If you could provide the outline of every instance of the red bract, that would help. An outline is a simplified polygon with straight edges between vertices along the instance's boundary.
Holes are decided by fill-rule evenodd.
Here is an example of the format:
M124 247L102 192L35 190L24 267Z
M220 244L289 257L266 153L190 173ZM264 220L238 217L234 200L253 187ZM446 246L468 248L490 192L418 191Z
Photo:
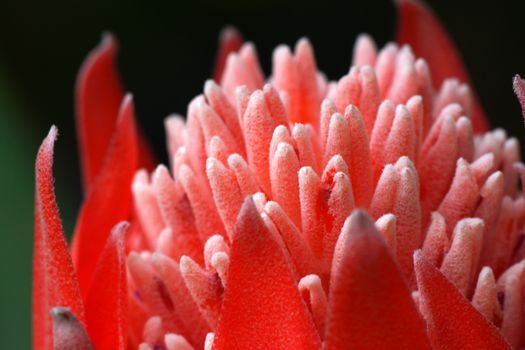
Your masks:
M390 43L379 51L370 37L361 35L355 45L352 68L339 81L329 81L317 68L312 44L302 38L293 50L283 45L274 50L272 82L266 85L253 43L244 44L232 28L223 32L213 81L206 81L203 94L190 101L186 120L171 116L166 123L170 167L160 165L151 173L143 141L135 125L132 98L123 94L115 68L116 42L107 35L82 69L77 88L78 120L86 198L80 211L70 256L64 239L54 195L51 165L56 130L53 126L38 154L36 168L34 288L34 349L158 350L210 349L521 349L525 344L523 333L525 282L525 198L519 186L519 177L525 177L525 166L520 160L519 143L501 130L480 133L486 124L467 85L463 67L450 41L431 12L416 1L400 1L400 40L413 46ZM517 75L513 85L521 104L525 105L525 83Z

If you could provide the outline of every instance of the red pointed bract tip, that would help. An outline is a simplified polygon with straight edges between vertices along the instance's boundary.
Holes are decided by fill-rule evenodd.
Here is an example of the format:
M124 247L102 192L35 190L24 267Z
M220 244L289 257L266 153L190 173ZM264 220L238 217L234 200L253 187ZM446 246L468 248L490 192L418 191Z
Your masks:
M382 348L397 349L430 349L423 322L412 300L410 293L401 276L393 256L368 215L363 211L356 209L344 224L335 249L334 262L332 266L325 345L325 349L378 349Z
M81 67L76 84L76 123L79 142L79 150L84 186L84 192L88 194L104 168L112 140L116 131L116 124L121 106L126 98L122 84L116 66L118 47L115 37L109 33L105 33L100 44L89 55ZM153 169L156 162L150 147L141 133L137 141L141 166L149 170Z
M35 350L53 350L53 327L50 313L51 307L60 306L69 308L76 316L81 324L85 324L84 317L84 307L80 295L76 276L68 250L54 193L54 182L52 170L54 145L57 135L57 129L54 125L50 130L39 149L36 161L35 210L35 227L33 269L33 346Z
M76 104L77 130L84 181L85 190L88 191L98 175L103 165L105 156L113 134L120 105L125 94L117 72L116 59L118 48L116 40L112 34L104 34L100 45L92 51L81 67L76 84Z
M288 261L279 239L268 230L260 216L251 198L247 198L240 211L232 242L231 261L221 314L212 349L250 348L255 349L282 348L319 349L320 343L315 327L301 298Z
M93 275L91 286L86 301L86 319L88 331L96 349L102 350L106 349L125 350L127 345L128 325L128 309L127 305L128 299L127 277L125 249L125 234L129 227L129 223L123 222L115 226L108 238Z
M134 120L132 98L127 95L112 120L102 164L90 187L77 224L72 250L78 281L67 251L54 197L51 170L54 127L37 156L37 194L35 198L34 337L35 349L50 350L53 344L50 307L67 307L78 320L57 331L66 346L72 338L87 338L96 349L315 349L391 348L396 349L521 349L525 344L523 302L525 274L525 200L519 184L525 173L519 152L519 143L500 129L482 133L476 103L451 42L431 12L416 1L400 0L401 33L416 49L392 43L379 50L368 35L358 39L350 72L337 81L329 81L317 68L312 43L302 38L293 49L281 45L274 51L272 75L266 84L253 43L242 44L236 32L223 33L221 77L204 83L204 92L189 103L187 118L172 116L165 121L170 165L136 171L143 162ZM109 38L88 61L84 100L94 102L96 83L106 84L100 75L101 69L114 69L114 42ZM525 83L518 75L513 83L520 102L524 105ZM97 122L91 114L83 121L93 127ZM432 86L434 70L440 89Z
M132 199L131 186L138 162L137 138L133 103L131 95L127 95L122 104L116 124L115 130L104 165L91 191L83 204L78 218L72 245L72 253L78 275L82 296L86 297L91 285L93 274L107 239L113 226L120 221L129 219Z

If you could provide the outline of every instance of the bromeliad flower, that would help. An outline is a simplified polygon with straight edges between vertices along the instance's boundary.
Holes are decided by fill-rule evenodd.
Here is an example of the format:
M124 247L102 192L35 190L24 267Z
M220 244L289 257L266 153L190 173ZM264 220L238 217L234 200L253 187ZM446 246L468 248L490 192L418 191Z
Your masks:
M243 42L235 30L224 31L213 79L205 83L204 93L190 102L186 120L176 115L165 120L171 166L156 166L143 138L135 128L132 96L124 94L115 70L116 42L108 35L84 64L77 85L77 117L85 194L71 249L67 248L53 191L52 159L57 130L52 126L37 155L36 172L33 320L34 349L168 349L520 349L525 343L522 330L524 317L525 249L522 244L525 221L525 199L519 188L519 177L525 173L517 141L502 130L487 131L487 124L451 42L430 11L415 1L402 0L398 2L401 18L398 44L391 43L378 51L369 36L360 36L355 46L353 64L348 74L333 83L317 70L312 47L306 39L300 39L293 52L284 45L274 51L272 76L265 82L253 44ZM517 76L514 88L525 109L525 83Z

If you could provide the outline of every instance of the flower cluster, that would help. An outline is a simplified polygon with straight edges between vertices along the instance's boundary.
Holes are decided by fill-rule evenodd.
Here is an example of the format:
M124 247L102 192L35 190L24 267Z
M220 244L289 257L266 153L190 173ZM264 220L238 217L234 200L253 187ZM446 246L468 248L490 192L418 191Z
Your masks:
M223 31L214 80L206 81L203 94L190 101L186 118L171 115L165 122L170 165L157 165L135 124L132 97L124 94L115 70L116 42L108 35L83 65L77 86L77 118L86 198L79 217L71 249L66 245L53 192L52 158L57 129L53 127L38 152L36 169L34 288L34 349L167 349L520 349L524 344L525 248L522 244L525 225L525 199L519 187L520 175L525 174L518 142L500 129L489 131L480 106L467 84L467 78L449 39L428 9L415 1L399 1L401 20L398 41L378 50L370 37L361 35L355 45L352 65L347 75L330 82L317 68L312 47L306 38L299 40L294 50L282 45L274 50L272 75L265 81L254 46L230 29ZM525 102L525 82L516 77L515 89L520 101Z

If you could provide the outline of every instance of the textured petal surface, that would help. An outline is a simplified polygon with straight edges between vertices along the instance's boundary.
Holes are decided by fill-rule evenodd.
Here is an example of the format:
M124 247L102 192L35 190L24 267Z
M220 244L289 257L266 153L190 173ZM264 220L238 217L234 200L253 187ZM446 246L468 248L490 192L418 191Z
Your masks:
M419 289L421 295L420 300L422 312L427 323L427 327L432 346L435 350L446 349L510 349L509 345L502 337L497 328L490 323L478 312L452 283L423 257L419 250L414 256L414 262Z
M89 289L93 272L111 230L116 223L129 219L131 203L131 186L134 174L137 168L138 155L137 151L136 132L133 107L131 97L127 97L124 101L120 111L116 127L116 132L113 136L103 169L82 207L77 223L73 244L73 256L77 270L82 295L86 296Z
M51 308L57 306L66 307L70 309L83 324L84 316L83 304L80 295L77 281L72 262L68 252L57 204L55 199L52 169L54 144L57 134L57 129L53 126L42 144L37 155L36 166L35 213L35 230L33 268L33 349L38 350L48 350L53 349Z
M325 337L325 349L430 349L422 320L418 314L407 287L395 262L384 241L375 228L374 224L364 211L356 210L350 217L343 228L337 244L332 271L327 325Z
M468 76L460 57L454 45L445 30L434 15L431 10L418 0L395 0L398 6L399 16L397 39L398 43L408 43L411 47L416 55L423 58L427 61L432 72L433 81L436 87L439 87L446 78L457 77L462 82L469 82ZM475 131L480 132L488 130L488 123L482 108L476 98L473 102L473 126Z
M100 350L126 350L127 328L128 324L127 303L128 296L127 291L125 245L125 234L128 227L128 223L120 223L113 230L109 236L96 268L86 303L86 319L89 333L95 347Z
M246 200L239 215L231 250L231 262L221 317L215 335L213 349L320 349L320 343L315 326L300 295L290 267L281 245L265 226L251 198Z

